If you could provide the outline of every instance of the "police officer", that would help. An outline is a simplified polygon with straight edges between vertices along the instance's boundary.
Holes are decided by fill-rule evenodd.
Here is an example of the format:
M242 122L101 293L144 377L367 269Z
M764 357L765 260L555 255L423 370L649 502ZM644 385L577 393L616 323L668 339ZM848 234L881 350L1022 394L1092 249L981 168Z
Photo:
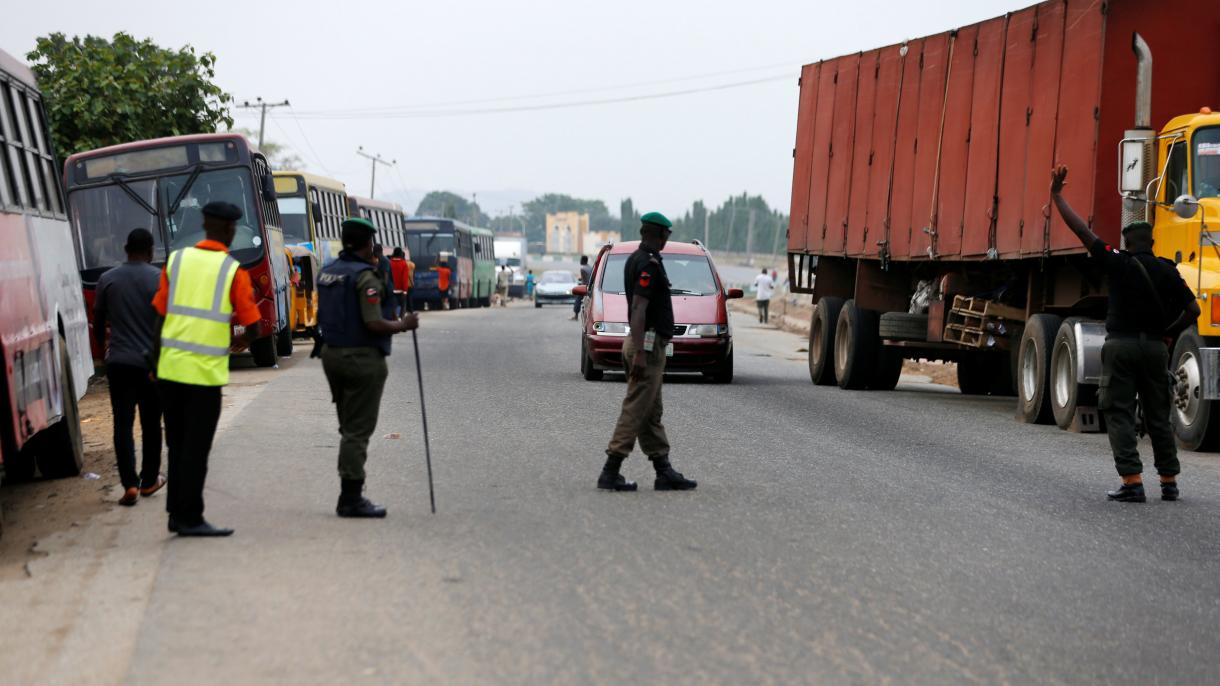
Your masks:
M211 446L221 411L222 389L228 382L232 319L245 328L244 339L247 344L261 336L261 317L254 300L251 278L228 253L243 210L227 202L211 202L202 207L204 239L193 246L171 252L160 278L160 286L151 304L162 318L157 331L156 375L161 396L168 453L168 530L186 537L232 535L233 529L214 527L203 518L204 507L203 494Z
M1159 476L1163 500L1178 500L1177 476L1180 470L1169 414L1170 404L1168 380L1169 356L1167 344L1200 316L1200 306L1171 261L1155 257L1153 250L1152 226L1145 222L1133 222L1122 229L1126 250L1116 249L1100 240L1074 211L1061 193L1069 170L1061 164L1052 171L1051 195L1058 211L1073 232L1105 269L1109 286L1106 338L1102 352L1103 368L1098 408L1103 412L1121 486L1107 493L1109 499L1124 502L1145 502L1135 416L1137 393L1143 410L1145 425L1153 446L1155 465Z
M377 424L380 401L388 372L385 358L391 353L391 335L417 328L417 317L412 313L398 319L392 291L381 275L373 244L376 227L365 218L347 218L342 225L342 251L334 262L322 270L318 280L319 300L319 330L323 346L320 355L338 415L341 435L338 462L341 490L336 509L340 517L385 517L386 510L363 497L368 442Z
M672 231L670 221L661 213L651 212L642 216L641 239L638 249L631 255L624 268L624 284L629 307L630 334L624 342L622 357L628 380L627 391L613 436L606 451L607 460L598 481L598 488L613 491L635 491L638 485L620 475L621 464L632 451L638 438L641 449L653 463L656 472L655 489L661 491L694 489L698 484L674 470L669 461L670 447L662 421L662 385L669 343L673 335L674 323L670 289L661 254Z

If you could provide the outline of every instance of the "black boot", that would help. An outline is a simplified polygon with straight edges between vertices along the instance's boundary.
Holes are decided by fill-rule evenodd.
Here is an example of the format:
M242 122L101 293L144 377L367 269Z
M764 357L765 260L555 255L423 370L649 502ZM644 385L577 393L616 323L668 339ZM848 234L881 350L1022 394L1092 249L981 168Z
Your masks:
M649 458L653 461L656 472L655 490L660 491L685 490L694 490L697 486L697 482L686 478L680 473L674 470L667 456Z
M354 518L383 518L387 515L385 508L374 504L362 495L364 481L343 479L341 483L341 492L336 509L337 515L341 517Z
M1111 500L1122 502L1146 502L1146 497L1144 488L1141 483L1134 483L1132 484L1123 484L1116 490L1107 492L1107 497Z
M1179 490L1176 482L1166 482L1162 481L1161 483L1162 501L1177 501L1179 498Z
M625 458L621 456L608 455L607 459L597 483L599 489L614 491L636 491L638 486L635 482L626 480L619 472L621 465Z

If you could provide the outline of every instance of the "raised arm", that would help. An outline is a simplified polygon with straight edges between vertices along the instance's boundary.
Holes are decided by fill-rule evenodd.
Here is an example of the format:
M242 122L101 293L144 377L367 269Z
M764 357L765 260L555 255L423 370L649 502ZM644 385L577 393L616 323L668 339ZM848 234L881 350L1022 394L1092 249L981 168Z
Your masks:
M1050 188L1052 199L1060 215L1068 226L1086 248L1090 248L1099 239L1091 230L1088 225L1073 209L1062 195L1062 190L1065 186L1068 173L1068 167L1062 164L1056 166L1052 171L1052 183Z

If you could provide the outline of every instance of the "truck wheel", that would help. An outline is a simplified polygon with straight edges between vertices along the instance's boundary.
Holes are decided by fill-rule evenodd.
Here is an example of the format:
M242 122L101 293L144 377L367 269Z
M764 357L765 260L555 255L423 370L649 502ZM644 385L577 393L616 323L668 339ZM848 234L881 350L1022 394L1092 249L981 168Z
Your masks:
M3 464L1 464L4 484L9 484L32 481L35 474L35 459L32 449L28 449L28 442L27 448L5 456Z
M250 350L254 361L257 366L266 368L275 366L278 362L278 357L275 344L274 337L270 336L264 336L253 341L250 345Z
M60 386L63 410L63 415L60 421L37 435L32 442L32 450L40 473L46 478L61 478L79 475L83 464L83 447L78 404L66 341L61 335L59 339L60 359Z
M866 388L875 373L879 344L877 335L878 315L875 311L858 308L853 300L849 300L842 306L835 332L834 343L834 370L839 386L844 389L858 390Z
M808 350L808 364L812 383L819 385L834 385L836 381L833 359L835 332L843 302L841 298L825 296L819 299L814 309L811 322Z
M293 343L292 328L286 327L276 334L276 351L279 357L287 357L292 355L293 349Z
M1029 317L1019 342L1018 371L1017 377L1018 383L1019 413L1021 420L1027 423L1047 424L1053 420L1049 391L1051 363L1050 359L1055 337L1062 320L1058 315L1040 313Z
M1220 447L1220 402L1203 398L1201 384L1204 372L1199 349L1210 343L1199 335L1196 327L1192 327L1180 335L1172 353L1170 369L1176 379L1172 395L1173 409L1171 420L1179 445L1184 449L1196 451L1212 451Z
M713 382L720 384L727 384L732 382L734 373L733 352L730 350L729 354L725 358L711 375Z
M879 326L879 335L880 339L926 341L928 330L928 314L913 314L905 312L888 312L880 315Z
M904 358L895 348L878 344L877 362L873 376L868 385L870 389L890 391L895 389L900 378L903 367Z
M582 340L581 355L581 369L582 377L588 381L599 381L603 379L604 375L604 371L596 368L587 350L587 342Z
M1062 429L1068 429L1075 418L1077 406L1095 406L1097 399L1097 386L1090 384L1077 384L1077 374L1081 363L1078 358L1077 341L1075 325L1084 318L1070 317L1063 321L1057 332L1052 350L1049 387L1052 413L1056 424Z
M957 382L960 392L965 395L988 395L993 383L988 357L982 353L974 353L957 360Z

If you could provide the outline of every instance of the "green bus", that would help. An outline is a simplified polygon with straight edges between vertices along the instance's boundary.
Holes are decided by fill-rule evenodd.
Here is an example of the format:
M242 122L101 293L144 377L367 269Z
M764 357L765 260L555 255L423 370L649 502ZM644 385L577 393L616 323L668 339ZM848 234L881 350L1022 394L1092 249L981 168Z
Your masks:
M492 295L495 291L496 281L496 264L494 252L494 233L490 230L471 226L470 231L474 247L473 256L472 297L475 303L484 307L490 306Z

